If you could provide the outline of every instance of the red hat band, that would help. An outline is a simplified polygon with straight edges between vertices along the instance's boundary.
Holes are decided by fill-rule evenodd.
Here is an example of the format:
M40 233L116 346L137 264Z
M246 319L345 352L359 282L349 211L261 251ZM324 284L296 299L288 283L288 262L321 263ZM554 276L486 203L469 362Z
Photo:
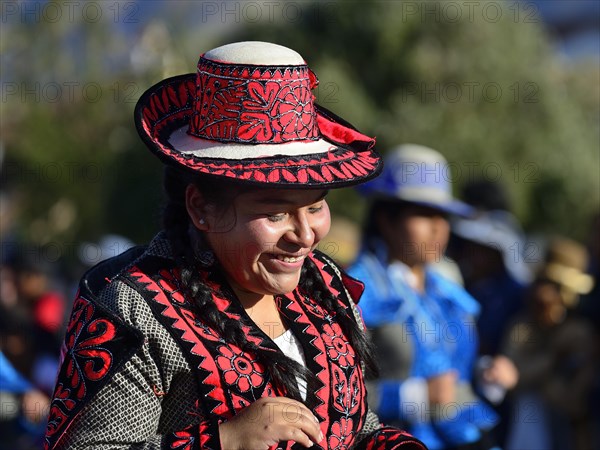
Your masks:
M320 136L311 90L317 83L316 77L307 65L283 66L258 66L222 63L210 60L201 56L197 67L196 86L196 95L193 115L190 121L188 133L199 138L222 142L254 144L279 144L294 141L316 141Z

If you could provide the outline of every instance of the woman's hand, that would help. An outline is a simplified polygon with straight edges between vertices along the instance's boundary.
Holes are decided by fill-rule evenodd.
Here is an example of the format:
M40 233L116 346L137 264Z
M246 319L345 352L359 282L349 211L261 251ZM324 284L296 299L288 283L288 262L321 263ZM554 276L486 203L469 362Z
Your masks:
M299 402L285 397L263 397L244 409L230 420L221 424L219 428L221 447L225 449L240 450L267 449L281 441L289 440L300 444L306 447L310 447L323 439L318 420L306 406Z
M47 420L48 410L50 404L50 400L47 395L36 389L25 392L22 401L22 411L24 416L31 422L36 424L41 422Z
M490 367L483 372L483 381L490 383L496 383L508 390L512 389L517 383L519 378L519 374L518 370L512 361L504 355L499 355L494 357Z
M430 404L435 404L444 405L452 403L456 400L456 395L457 373L454 371L449 371L427 379L428 391L429 400Z

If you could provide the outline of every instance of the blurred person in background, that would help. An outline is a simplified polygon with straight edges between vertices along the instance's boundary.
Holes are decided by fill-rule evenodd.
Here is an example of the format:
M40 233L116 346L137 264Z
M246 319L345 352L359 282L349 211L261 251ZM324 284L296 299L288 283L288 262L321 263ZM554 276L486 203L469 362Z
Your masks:
M512 209L508 193L505 187L499 181L495 181L485 178L475 178L466 182L462 189L462 199L477 211L511 211Z
M588 249L589 259L587 271L596 281L590 292L581 296L576 308L576 311L583 316L588 318L593 324L598 336L600 336L600 283L597 281L600 280L600 212L597 212L591 221L587 247Z
M201 55L196 72L163 80L145 92L136 105L135 119L138 132L150 150L166 163L164 182L167 199L163 217L164 228L148 246L137 247L93 267L82 279L67 332L64 355L51 407L46 437L47 449L212 448L239 449L296 448L300 447L425 450L423 445L404 431L382 425L368 406L363 372L376 366L356 304L364 286L345 275L337 264L315 248L329 230L330 216L325 197L329 189L359 184L379 174L380 158L373 148L374 141L313 102L312 90L318 81L301 56L291 49L266 42L239 42L215 48Z
M589 255L588 272L595 280L592 290L587 294L581 295L579 303L576 308L577 314L590 321L594 327L595 333L595 347L600 350L600 230L600 210L593 217L591 221L587 246ZM597 357L595 366L594 387L591 396L591 413L593 418L594 424L593 448L600 448L600 357Z
M479 338L479 354L484 355L498 355L508 326L522 309L525 290L531 281L531 272L526 259L533 259L540 256L538 247L532 243L526 244L525 235L517 219L510 211L510 202L505 188L500 183L480 178L467 183L463 189L463 199L476 210L473 216L466 218L453 218L451 225L451 236L447 253L458 263L466 290L479 302L481 309L477 321L477 327ZM495 434L500 444L504 441L511 418L511 395L493 401L501 419L495 429ZM490 363L490 357L484 356L478 361L482 370Z
M487 211L478 210L473 217L456 219L452 221L451 243L448 252L449 256L453 258L459 266L464 282L465 289L480 303L481 311L476 321L480 340L480 353L495 355L499 350L503 336L509 323L522 308L525 288L531 281L530 270L524 259L525 237L515 217L507 211L498 209Z
M42 447L45 425L50 401L48 396L35 387L16 370L0 349L0 437L0 450L36 450Z
M491 361L490 357L500 354L503 337L508 327L522 308L525 289L530 281L530 270L525 262L523 253L525 238L516 219L508 211L497 209L489 211L478 210L475 216L468 218L457 218L452 221L452 235L448 252L456 261L463 276L466 290L477 300L481 308L477 323L479 339L479 354L483 355L479 361L480 368L484 369ZM511 396L491 398L501 419L494 432L499 442L503 444L511 418Z
M2 285L0 291L0 350L2 354L2 363L0 367L3 383L0 387L3 413L1 418L3 449L23 448L40 448L45 430L44 420L48 413L49 397L52 393L57 372L66 308L64 297L55 287L56 281L52 263L42 247L11 242L8 251L2 255L3 259L0 269Z
M514 322L507 333L503 350L514 362L519 370L520 377L514 393L515 397L512 425L507 441L507 450L547 449L552 450L588 450L593 448L590 393L597 373L595 361L599 355L591 324L583 318L573 314L572 308L577 304L580 295L589 293L594 283L593 277L585 273L588 257L586 249L575 241L563 237L551 239L544 263L528 291L526 298L526 309Z
M435 263L443 259L450 232L449 215L466 216L472 213L471 207L452 198L447 162L439 152L423 146L410 144L397 147L387 155L382 175L364 186L363 192L370 197L371 203L363 239L363 249L348 272L366 285L360 304L364 320L372 335L381 367L381 374L368 398L382 419L405 426L432 449L493 449L496 445L490 432L498 420L496 413L475 391L473 385L478 346L475 321L480 309L479 304L458 284L442 276L435 268ZM510 360L500 357L491 360L484 373L486 385L508 390L515 384L518 374Z
M22 323L26 328L20 331L27 334L26 338L31 342L30 365L23 373L48 395L52 393L60 354L60 348L63 337L66 311L66 302L63 294L55 285L57 278L53 263L44 247L24 245L15 256L14 266L17 296L22 315Z

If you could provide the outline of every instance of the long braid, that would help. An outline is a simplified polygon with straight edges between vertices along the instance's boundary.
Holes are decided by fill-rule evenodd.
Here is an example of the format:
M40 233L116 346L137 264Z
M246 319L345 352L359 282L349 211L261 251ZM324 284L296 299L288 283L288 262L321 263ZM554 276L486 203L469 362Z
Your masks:
M302 365L281 353L264 349L249 341L242 327L242 322L231 318L217 308L213 300L211 290L200 278L201 269L189 235L190 221L184 202L186 186L191 182L198 184L198 178L190 178L189 174L168 166L165 170L164 185L168 201L163 213L163 224L172 247L174 256L181 271L181 285L186 294L193 299L199 315L207 325L216 330L219 334L227 336L233 343L244 351L255 355L260 362L265 366L275 386L286 391L286 395L299 401L304 401L298 388L297 378L305 379L308 392L314 391L318 383L314 374ZM224 190L214 187L210 191L223 194ZM219 271L216 266L212 276L219 277Z
M373 356L375 354L373 345L364 332L358 325L352 314L334 297L326 285L315 264L311 260L306 260L302 268L301 279L300 283L307 294L328 311L333 312L344 333L348 338L359 360L365 364L367 374L371 376L376 376L378 372L377 363Z

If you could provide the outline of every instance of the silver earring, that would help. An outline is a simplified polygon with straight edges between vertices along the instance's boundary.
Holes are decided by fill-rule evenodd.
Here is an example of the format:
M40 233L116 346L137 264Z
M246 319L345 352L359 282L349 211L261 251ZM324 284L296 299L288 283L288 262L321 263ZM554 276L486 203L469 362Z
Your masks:
M205 220L202 218L199 219L199 224L202 225L206 224L205 223Z

